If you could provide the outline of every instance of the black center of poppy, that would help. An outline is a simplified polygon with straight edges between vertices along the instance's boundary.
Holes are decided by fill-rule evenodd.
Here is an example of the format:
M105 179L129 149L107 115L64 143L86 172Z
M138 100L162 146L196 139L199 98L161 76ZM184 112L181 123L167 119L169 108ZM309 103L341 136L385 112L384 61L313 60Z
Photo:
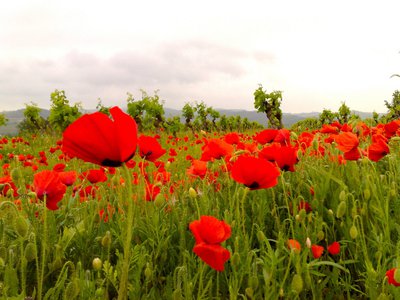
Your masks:
M123 162L119 161L113 160L109 160L111 159L105 158L101 163L102 166L109 167L117 167L121 166ZM135 151L124 161L125 162L129 161L134 155L135 153Z
M249 185L244 185L247 187L251 189L257 189L259 187L259 183L255 182L253 182L253 183Z
M122 165L122 162L108 159L106 159L101 162L102 167L103 166L108 167L118 167Z

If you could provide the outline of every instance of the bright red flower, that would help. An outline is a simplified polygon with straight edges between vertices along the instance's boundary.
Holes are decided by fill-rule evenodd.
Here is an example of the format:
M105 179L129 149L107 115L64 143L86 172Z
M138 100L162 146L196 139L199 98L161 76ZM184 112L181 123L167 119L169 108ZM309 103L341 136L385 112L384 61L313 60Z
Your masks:
M77 157L85 161L104 166L116 167L132 158L136 150L137 140L137 125L133 118L126 114L119 107L114 107L110 109L111 119L106 114L99 112L84 115L67 127L63 134L63 145L61 149L71 157Z
M351 132L343 132L335 137L335 141L337 144L337 148L345 153L350 151L358 147L359 143L358 136Z
M244 156L242 155L235 161L231 168L231 175L234 180L245 185L247 187L253 190L256 189L269 188L275 186L278 182L277 178L280 174L279 169L272 163L264 159L248 156Z
M234 150L234 147L226 142L222 140L218 139L211 139L206 141L206 143L202 148L202 155L200 159L200 160L205 161L209 161L213 159L218 159L231 155Z
M146 191L145 200L148 201L154 201L156 197L161 191L161 189L159 185L155 185L150 183L146 183Z
M141 135L138 139L139 155L143 158L149 161L153 162L166 153L166 150L162 148L156 138L149 136Z
M301 249L301 245L300 244L297 240L293 239L289 239L287 242L287 246L289 249L290 250L295 252L296 253L300 253Z
M192 160L192 165L187 170L187 174L193 176L197 176L203 179L205 176L207 172L207 161L195 160L196 159Z
M228 143L229 144L238 144L240 142L240 138L238 134L239 133L233 132L231 133L229 133L224 136L224 141Z
M0 192L3 196L7 196L9 191L11 191L13 197L18 197L17 187L16 186L12 180L11 176L10 175L6 175L6 176L0 178L0 184L4 185L3 186L3 187L0 191Z
M339 242L336 241L334 242L327 247L328 252L332 255L338 255L340 252L340 246Z
M223 221L221 221L211 216L201 216L200 220L197 220L190 223L189 228L192 232L195 238L196 243L193 249L194 253L200 257L204 262L217 271L223 271L225 262L230 258L230 252L226 249L219 245L231 236L231 227Z
M389 147L387 143L384 139L381 138L377 138L368 148L367 150L368 156L369 159L376 162L378 161L385 156L390 152Z
M224 265L226 261L230 259L230 252L223 247L217 244L208 244L203 243L199 244L196 244L193 249L193 252L201 258L204 262L217 271L222 272L224 269Z
M324 251L324 247L319 245L312 245L311 248L312 253L314 258L317 259L321 257Z
M266 129L256 134L257 135L253 138L260 144L263 145L267 143L271 143L274 140L278 133L278 130L276 129Z
M262 149L259 153L259 157L267 160L272 162L276 162L276 163L281 170L294 172L294 166L298 161L297 153L297 149L293 147L289 146L282 146L277 143L268 146Z
M393 268L391 269L386 272L386 276L388 277L388 283L397 287L400 286L400 283L395 280L394 278L394 274L397 268Z
M103 169L95 170L97 169L92 169L82 173L82 177L87 179L90 183L95 184L93 183L103 182L107 181L107 177Z
M223 221L221 221L212 216L201 216L200 220L196 220L190 223L189 228L192 232L195 238L197 245L198 243L215 244L219 244L229 238L231 234L231 227Z
M34 190L37 196L40 200L44 200L46 197L46 205L48 209L53 210L58 210L58 202L61 201L66 191L66 186L62 182L58 172L51 170L46 170L35 174L33 184Z
M65 171L63 172L59 172L59 176L63 184L67 185L65 186L70 186L74 184L76 180L77 176L76 171Z

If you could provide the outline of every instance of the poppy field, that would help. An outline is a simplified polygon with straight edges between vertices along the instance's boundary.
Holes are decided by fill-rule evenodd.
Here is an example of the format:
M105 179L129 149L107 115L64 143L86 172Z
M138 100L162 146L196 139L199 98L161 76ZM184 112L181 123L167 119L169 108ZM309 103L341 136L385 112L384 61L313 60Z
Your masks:
M110 116L100 112L84 115L68 126L61 136L41 135L1 138L0 146L0 298L5 299L396 299L400 297L400 207L399 197L400 165L400 120L371 127L360 121L349 124L332 123L315 130L300 132L278 129L238 132L181 131L174 136L164 132L138 132L135 120L117 107L110 109Z

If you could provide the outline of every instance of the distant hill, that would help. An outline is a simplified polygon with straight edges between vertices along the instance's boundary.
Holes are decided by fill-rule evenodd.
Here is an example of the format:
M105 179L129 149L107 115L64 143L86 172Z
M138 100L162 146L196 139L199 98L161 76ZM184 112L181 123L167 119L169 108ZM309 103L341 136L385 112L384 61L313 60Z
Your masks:
M24 118L23 113L25 109L20 109L13 111L6 111L0 112L5 114L8 121L8 125L0 127L0 135L18 135L18 130L17 126ZM221 115L232 116L240 115L242 118L246 118L250 121L255 121L267 127L267 119L265 113L259 113L255 111L251 111L236 109L216 109ZM308 118L318 117L320 112L310 112L308 113L283 113L283 123L286 128L290 128L293 124L301 120ZM166 117L181 116L181 110L174 109L168 108L164 108ZM357 115L358 115L363 119L372 117L372 113L361 112L357 111L352 111ZM49 110L45 109L41 109L41 117L48 118L49 114ZM91 110L85 110L83 111L89 113L96 111L93 109Z

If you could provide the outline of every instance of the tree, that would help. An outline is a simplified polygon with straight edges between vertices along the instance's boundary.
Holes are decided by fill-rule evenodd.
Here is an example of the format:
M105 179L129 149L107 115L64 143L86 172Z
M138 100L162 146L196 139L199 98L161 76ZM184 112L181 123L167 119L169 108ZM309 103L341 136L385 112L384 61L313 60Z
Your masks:
M217 129L216 120L217 119L220 117L220 113L216 110L211 107L208 107L208 113L211 118L212 125L214 129Z
M203 130L207 131L209 130L209 126L208 122L207 117L209 113L208 107L206 105L202 100L200 103L196 102L195 110L197 114L197 115L196 119L199 121L200 125Z
M143 101L135 101L135 100L132 94L128 92L127 95L128 95L127 102L127 111L130 116L135 120L139 130L142 130L142 122L144 111L144 105Z
M107 107L103 105L100 98L98 100L98 104L96 106L96 110L99 112L103 113L107 115L110 115L109 109L111 108L109 107Z
M182 116L184 117L185 121L185 126L193 131L193 125L191 121L192 121L194 117L195 111L194 107L189 103L185 103L185 104L182 109Z
M283 128L282 119L282 112L280 108L280 105L282 101L282 91L275 91L268 93L264 91L262 85L259 85L259 87L254 93L254 99L255 97L254 105L255 109L259 112L265 113L268 119L269 128L270 127L277 129Z
M351 114L350 108L344 103L346 102L342 102L342 104L339 109L337 115L337 116L339 123L344 124L348 122Z
M391 103L385 100L385 105L388 109L389 110L385 118L388 121L394 120L400 118L400 91L398 90L396 90L392 95L392 99Z
M322 113L319 116L319 121L321 125L325 124L329 124L333 122L336 117L336 113L334 113L330 110L326 109L323 109Z
M25 104L25 109L23 113L24 115L24 119L18 124L18 128L20 133L28 133L32 134L33 133L44 132L48 130L49 128L49 121L44 118L40 115L41 109L35 103L31 102L31 104Z
M7 124L8 120L5 115L6 114L0 113L0 126L5 126Z
M56 89L51 95L51 100L52 104L50 109L49 122L54 129L62 131L69 125L77 119L81 115L80 111L81 107L79 103L75 103L72 107L69 103L69 100L67 100L65 92L62 90L60 91Z

